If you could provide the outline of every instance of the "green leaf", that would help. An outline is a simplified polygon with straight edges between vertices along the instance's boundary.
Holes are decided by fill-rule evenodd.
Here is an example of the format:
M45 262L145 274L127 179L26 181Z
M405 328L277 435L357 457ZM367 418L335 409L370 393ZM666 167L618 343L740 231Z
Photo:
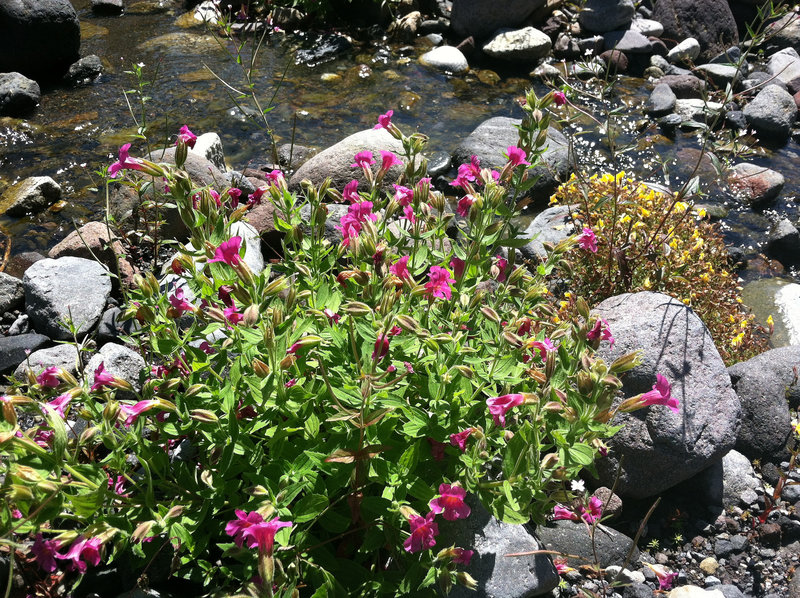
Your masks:
M303 523L315 519L328 506L329 502L326 496L318 494L310 494L299 500L292 508L292 518L297 523Z
M594 462L594 451L588 444L576 444L568 449L568 453L571 460L583 466L588 466Z

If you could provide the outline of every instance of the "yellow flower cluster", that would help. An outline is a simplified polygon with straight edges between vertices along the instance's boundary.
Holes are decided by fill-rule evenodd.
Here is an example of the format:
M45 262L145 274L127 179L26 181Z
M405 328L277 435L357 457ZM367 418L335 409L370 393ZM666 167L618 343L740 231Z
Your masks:
M598 251L594 253L577 248L571 252L574 276L571 286L574 293L594 303L619 293L646 290L664 292L692 307L708 327L724 359L731 364L766 349L766 339L752 323L752 316L743 311L735 278L727 269L727 251L717 228L705 219L705 210L697 209L676 194L667 193L632 179L622 172L582 178L573 175L551 198L550 204L569 205L578 228L590 227L597 237Z

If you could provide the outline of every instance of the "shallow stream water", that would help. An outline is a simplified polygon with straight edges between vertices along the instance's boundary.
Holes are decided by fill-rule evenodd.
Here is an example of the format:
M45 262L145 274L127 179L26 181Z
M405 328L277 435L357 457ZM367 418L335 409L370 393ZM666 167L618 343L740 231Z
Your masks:
M228 163L238 169L270 162L270 138L262 126L235 107L230 88L244 89L243 71L233 58L235 45L202 28L182 28L182 11L168 3L161 11L157 2L130 3L128 13L119 17L94 17L88 0L73 0L82 24L82 55L97 54L105 64L105 72L94 84L73 89L59 88L45 91L38 111L26 122L0 118L0 189L28 176L49 175L63 186L65 201L50 211L20 220L0 216L0 227L13 237L13 253L50 248L79 224L102 213L104 205L93 188L99 180L94 171L114 160L117 149L144 125L154 147L173 143L168 138L184 123L197 133L216 131L222 138ZM295 50L313 45L314 35L274 34L266 37L255 62L254 87L265 106L274 94L274 107L267 117L277 141L323 148L350 134L375 124L377 115L393 108L395 122L406 131L418 130L430 136L430 151L449 152L481 122L490 116L522 116L518 101L532 84L542 93L547 89L527 76L528 70L477 64L469 74L453 77L421 67L416 58L430 48L423 39L407 46L383 41L354 42L352 50L331 61L313 66L295 64ZM606 102L586 102L587 111L602 121L603 107L624 106L617 129L619 144L631 147L618 158L618 167L643 178L676 188L693 173L700 157L696 131L679 131L670 137L663 134L640 112L650 90L642 79L622 78ZM796 203L800 182L792 175L800 161L800 146L792 140L777 150L758 149L749 160L782 172L788 181L780 198L768 212L757 212L741 206L726 193L707 161L699 164L705 202L726 208L723 224L728 242L744 247L749 258L757 254L772 224L778 217L798 218ZM582 167L587 170L612 171L604 133L590 118L578 118L569 129ZM129 72L134 64L143 64L144 92L149 98L141 109L136 78ZM765 275L765 269L751 268L742 273L747 280ZM133 156L144 152L144 142L133 140ZM247 44L243 55L247 64L253 44ZM134 15L136 6L157 9Z

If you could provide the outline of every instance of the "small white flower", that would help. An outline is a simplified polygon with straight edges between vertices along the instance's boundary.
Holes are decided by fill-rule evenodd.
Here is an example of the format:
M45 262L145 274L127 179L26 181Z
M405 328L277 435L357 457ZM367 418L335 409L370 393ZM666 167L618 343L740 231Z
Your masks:
M573 480L571 483L571 490L574 492L585 492L585 484L583 480Z

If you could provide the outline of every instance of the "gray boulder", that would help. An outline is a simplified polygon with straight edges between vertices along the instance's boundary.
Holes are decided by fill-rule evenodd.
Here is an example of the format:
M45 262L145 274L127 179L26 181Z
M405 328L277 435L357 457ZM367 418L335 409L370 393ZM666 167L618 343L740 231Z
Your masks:
M765 167L750 163L742 162L733 166L728 178L728 184L737 196L749 205L756 207L762 207L776 198L780 193L785 183L784 175Z
M372 167L374 173L380 164L380 150L389 150L401 157L403 144L382 128L362 130L348 137L310 158L294 173L289 182L290 189L298 191L302 180L308 179L317 187L327 178L331 179L333 187L340 190L352 179L358 179L361 190L365 188L366 184L361 168L350 167L354 162L354 157L358 152L365 151L372 152L377 164ZM390 183L395 183L402 171L400 166L393 166L384 179L384 186L388 187Z
M645 112L654 117L660 117L670 113L674 110L677 97L670 87L665 83L660 83L655 86L648 99L645 105Z
M62 188L49 176L40 177L28 177L5 191L0 199L0 212L13 217L21 217L29 213L39 213L61 199Z
M187 173L194 184L198 186L210 186L216 188L220 182L225 180L225 175L214 163L204 155L190 150L187 155L183 168ZM147 157L152 161L174 165L175 163L175 152L176 148L174 146L153 152Z
M469 67L467 60L463 53L458 48L451 46L439 46L423 54L419 59L420 63L427 67L446 72L455 74L459 74L467 71Z
M800 232L789 219L783 218L776 223L770 231L767 239L766 252L769 256L780 261L783 265L788 266L796 265L800 260Z
M474 550L470 564L462 568L478 582L477 595L495 598L524 598L538 596L552 591L559 583L558 573L547 555L535 554L519 557L505 557L509 554L542 550L543 547L527 526L504 523L491 516L475 499L467 498L473 512L463 521L450 522L443 520L438 523L440 535L437 539L437 546L444 548L452 545ZM457 598L467 598L477 594L460 586L455 586L449 596Z
M23 117L35 110L41 97L41 91L39 85L33 80L17 72L0 73L0 116Z
M790 387L797 387L794 370L800 362L800 346L793 345L767 351L745 362L738 363L728 368L733 387L741 403L742 413L741 425L736 444L736 450L752 459L771 456L783 449L786 445L790 432L790 415L787 399L787 392Z
M743 110L749 125L756 130L759 135L769 141L785 141L788 137L797 114L797 107L792 96L786 91L775 85L766 85Z
M90 385L94 383L94 372L103 362L105 371L118 378L123 379L130 383L136 391L141 390L140 375L146 366L144 359L136 352L123 345L114 343L107 343L100 348L97 354L92 357L87 365L86 370Z
M9 275L4 272L0 272L0 315L22 306L24 301L24 290L21 280Z
M579 25L586 31L597 33L604 33L620 29L627 29L633 20L635 9L633 0L587 0L579 14Z
M506 29L498 31L483 47L483 52L492 57L515 62L532 62L545 57L549 54L552 45L549 37L541 31L532 27L527 27L522 29L514 30Z
M631 30L637 31L642 34L649 37L660 37L663 35L664 29L663 25L657 21L651 19L639 18L634 18L630 26Z
M714 84L716 87L724 90L728 84L734 85L738 82L739 76L739 70L734 66L724 64L710 63L697 66L694 71L699 73Z
M341 231L335 227L340 225L341 218L348 212L348 206L343 204L328 204L327 208L328 212L324 226L323 238L335 247L342 242L343 238ZM310 207L306 204L301 209L301 216L304 222L310 221L311 214ZM310 234L310 227L303 225L304 234Z
M124 7L123 0L92 0L91 5L92 10L95 14L102 15L115 15L123 13Z
M546 259L547 253L544 247L544 243L556 244L570 236L574 231L574 225L570 216L571 206L557 205L546 209L537 215L522 235L532 241L519 250L525 258L535 262Z
M604 49L609 50L614 49L627 54L648 54L652 52L652 44L648 37L637 31L631 30L607 32L604 36Z
M77 14L69 0L4 0L0 5L0 30L3 34L0 38L0 72L17 72L37 80L59 78L65 73L71 64L78 60L80 45L80 28Z
M72 336L69 327L64 323L71 319L75 327L79 338L85 336L99 321L111 292L111 281L105 268L97 262L71 256L57 259L45 259L37 262L27 269L23 278L26 301L26 310L35 329L46 334L52 338L62 340L71 340Z
M263 255L261 251L261 239L258 231L251 225L242 221L238 221L232 225L230 231L232 236L240 236L245 250L243 260L250 268L253 272L257 274L263 271L265 266Z
M786 48L770 56L767 66L767 73L782 82L794 93L800 89L800 56L794 48Z
M458 35L464 37L473 36L480 39L485 38L499 29L520 27L537 9L541 8L546 4L546 0L504 0L502 10L498 10L498 4L492 0L459 0L453 3L450 21L452 30Z
M72 64L64 76L64 82L70 85L76 86L86 83L90 83L100 75L103 71L103 67L101 59L95 55L89 55Z
M669 62L675 64L691 62L697 59L701 51L701 47L699 41L692 37L688 37L669 50L666 57Z
M585 523L566 520L557 520L545 526L538 527L536 531L538 536L548 549L582 557L587 561L578 561L593 563L595 558L592 546ZM625 535L600 523L595 530L594 543L600 566L604 568L613 565L624 566L629 550L633 547L632 562L637 562L639 553L632 539Z
M209 132L198 136L194 147L189 150L192 153L198 154L213 164L223 173L227 170L225 163L224 151L221 139L217 133Z
M699 56L700 60L707 61L739 42L737 27L728 3L715 0L658 0L654 5L652 17L664 26L663 37L674 40L683 40L691 36L699 42L701 49Z
M722 506L727 507L742 507L747 508L752 501L753 494L761 488L761 482L756 476L749 459L733 449L722 458L722 475L723 489Z
M624 427L610 441L609 455L598 462L601 483L612 485L622 460L617 492L622 496L644 498L655 495L687 479L710 466L732 448L736 442L741 408L724 365L706 327L691 309L678 300L659 293L641 292L612 297L597 305L594 311L607 321L616 341L613 348L602 345L598 354L609 362L626 353L642 350L642 363L625 375L622 392L626 398L650 391L656 381L656 374L662 374L671 385L671 394L679 401L679 414L663 406L652 406L630 413L619 413L613 422Z
M25 360L26 356L47 344L51 340L46 336L35 333L28 333L12 336L0 336L0 374L7 374L11 372L21 363Z
M663 83L668 85L678 99L702 98L706 88L705 82L691 74L686 75L666 75L659 80L658 83Z
M520 124L522 120L505 117L494 117L483 122L463 141L457 146L453 153L454 163L468 163L472 155L477 156L482 167L501 168L507 162L503 155L509 146L518 144L518 131L514 126ZM567 178L572 168L569 155L569 145L565 136L552 126L547 133L548 142L540 164L533 169L531 174L540 177L528 194L535 200L543 200L549 198L561 182Z
M45 368L53 366L61 368L76 376L78 369L78 361L79 355L77 347L73 344L60 344L52 347L38 350L30 354L27 359L20 363L14 372L14 376L20 380L24 379L27 371L29 370L35 375L39 375Z
M800 17L793 11L791 11L782 18L768 25L766 31L770 38L770 44L780 48L793 48L800 51Z

